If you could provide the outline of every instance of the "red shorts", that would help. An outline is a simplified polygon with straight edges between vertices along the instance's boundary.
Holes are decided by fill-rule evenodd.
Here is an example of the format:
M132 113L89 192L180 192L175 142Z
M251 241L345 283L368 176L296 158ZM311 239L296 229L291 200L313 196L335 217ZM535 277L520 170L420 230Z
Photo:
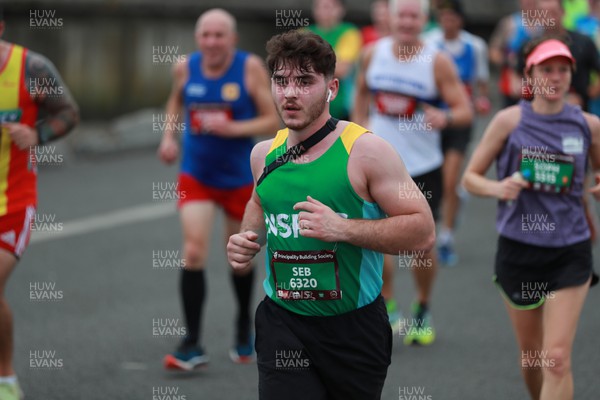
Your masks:
M237 220L241 221L243 217L246 206L252 194L254 188L253 184L233 189L220 189L204 185L189 174L183 173L179 175L178 192L178 208L180 208L186 203L192 201L197 201L210 200L222 206L227 215Z
M35 216L35 209L33 206L29 206L25 209L14 212L0 217L0 248L8 251L13 254L19 259L22 255L29 242L31 229L31 224Z

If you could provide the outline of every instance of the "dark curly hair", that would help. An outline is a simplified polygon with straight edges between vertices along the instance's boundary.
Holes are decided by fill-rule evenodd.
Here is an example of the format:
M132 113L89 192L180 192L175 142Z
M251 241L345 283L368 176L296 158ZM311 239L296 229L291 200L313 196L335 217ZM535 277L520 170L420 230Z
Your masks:
M266 44L266 48L268 55L266 60L270 76L277 70L284 68L289 68L297 70L303 73L309 71L311 67L316 73L324 75L326 79L331 79L334 74L336 62L336 57L333 48L321 37L307 30L291 30L272 37Z

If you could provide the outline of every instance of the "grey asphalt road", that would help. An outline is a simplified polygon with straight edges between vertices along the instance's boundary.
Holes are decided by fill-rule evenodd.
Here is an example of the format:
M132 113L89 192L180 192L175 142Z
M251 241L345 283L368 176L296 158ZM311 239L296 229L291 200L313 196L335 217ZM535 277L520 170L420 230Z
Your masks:
M255 365L234 365L227 356L233 337L234 306L222 239L221 217L217 221L208 266L208 292L203 343L212 359L206 370L190 374L172 374L162 370L162 356L174 349L182 325L177 288L179 272L176 267L181 235L174 205L154 198L153 186L175 182L177 168L161 166L150 149L85 159L71 158L61 166L45 166L40 173L38 214L46 215L46 223L24 256L8 285L8 297L15 316L15 367L28 400L153 400L158 399L181 400L204 399L257 400L257 371ZM457 239L461 263L455 268L440 270L432 305L438 340L428 348L405 347L398 336L394 340L393 357L382 399L473 400L527 399L520 375L519 354L502 301L491 280L496 235L494 225L494 201L471 198L467 203ZM600 399L600 312L600 288L589 293L574 347L573 362L577 399L590 400ZM400 270L395 279L396 294L400 305L406 312L415 293L409 271ZM257 281L254 306L263 296L262 288Z

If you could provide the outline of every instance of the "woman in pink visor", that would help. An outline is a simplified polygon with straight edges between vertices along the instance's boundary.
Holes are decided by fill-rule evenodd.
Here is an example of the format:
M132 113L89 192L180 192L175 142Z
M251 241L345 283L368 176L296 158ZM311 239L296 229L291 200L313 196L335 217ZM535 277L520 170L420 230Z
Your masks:
M468 191L476 195L496 198L498 202L496 225L499 236L495 264L494 279L503 298L516 335L520 353L519 365L531 398L545 400L573 400L574 389L571 368L571 354L578 321L589 287L598 281L593 269L589 224L586 220L582 199L590 193L600 201L600 119L566 102L575 62L567 46L561 40L545 37L531 43L527 51L524 75L534 99L530 102L522 100L516 105L500 111L490 123L471 159L463 178L463 184ZM589 157L597 184L586 190L584 182ZM486 172L495 160L497 180L486 177Z

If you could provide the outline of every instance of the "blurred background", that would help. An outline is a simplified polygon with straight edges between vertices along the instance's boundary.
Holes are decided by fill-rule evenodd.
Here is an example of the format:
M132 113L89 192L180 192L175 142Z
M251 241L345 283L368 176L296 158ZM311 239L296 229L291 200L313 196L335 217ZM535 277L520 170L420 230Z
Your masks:
M61 225L44 232L34 232L31 244L8 284L7 295L15 317L15 367L28 400L126 400L257 399L257 367L232 365L227 354L232 338L234 308L222 238L222 218L217 220L207 271L209 287L205 319L205 344L212 360L208 370L200 374L172 376L162 369L162 357L172 350L178 338L153 335L155 320L176 319L182 324L177 291L179 268L156 268L156 261L178 259L181 245L180 227L174 204L155 200L155 188L176 183L177 166L165 167L154 155L162 134L154 122L162 112L170 89L172 64L195 49L193 34L196 18L208 8L223 7L238 19L239 47L265 57L265 41L286 28L278 26L276 12L293 9L297 17L313 23L310 0L36 0L0 0L4 7L6 28L3 38L41 53L55 64L80 107L82 122L66 139L52 143L55 152L64 157L58 165L41 165L39 177L39 214L50 217ZM464 199L467 211L461 219L456 245L462 261L456 269L441 269L433 299L435 319L439 333L435 344L427 349L402 346L401 338L395 338L393 358L382 399L392 400L422 388L428 400L489 400L526 399L526 393L518 366L519 354L506 313L491 280L496 234L494 227L495 202L488 199ZM591 290L583 313L573 355L576 399L593 400L600 398L600 349L598 345L600 289ZM466 29L488 40L499 19L519 9L517 0L463 0L466 17ZM371 23L368 0L346 0L346 20L361 27ZM400 306L406 310L414 292L410 271L401 270L394 284ZM31 368L31 360L42 351L54 352L49 359L61 361L62 368L42 370ZM51 293L61 292L60 301L31 301L31 286L52 286ZM492 69L490 87L493 112L500 108L496 70ZM476 121L471 147L477 143L492 114ZM255 305L262 297L263 255L259 256ZM46 26L35 26L36 19L47 21Z
M6 40L22 44L45 55L54 62L80 105L83 121L112 119L147 107L157 107L165 102L170 86L170 62L160 62L168 58L152 57L158 53L173 51L172 55L184 55L194 50L193 31L197 17L205 10L214 7L222 7L231 12L238 19L239 47L265 57L265 42L273 35L282 32L283 28L276 26L276 10L301 11L300 18L308 18L312 24L311 0L264 0L253 2L242 0L172 0L168 1L156 0L36 0L3 0L7 22ZM463 0L467 18L466 29L487 39L500 18L518 8L517 1ZM361 26L370 24L370 1L347 0L347 11L345 20ZM56 29L41 29L30 26L30 13L44 10L55 13L55 18L62 18L63 24Z

